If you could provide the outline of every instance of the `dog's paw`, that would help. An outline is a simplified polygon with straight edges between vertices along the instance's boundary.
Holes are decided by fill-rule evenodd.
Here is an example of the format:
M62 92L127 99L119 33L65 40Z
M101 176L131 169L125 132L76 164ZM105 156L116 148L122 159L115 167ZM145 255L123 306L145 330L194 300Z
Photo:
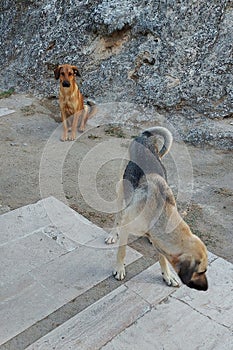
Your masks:
M68 135L63 135L61 138L62 143L63 142L68 141Z
M126 274L124 266L123 265L118 267L117 268L117 269L113 271L113 275L115 278L115 279L119 280L123 280L125 278Z
M181 286L180 285L175 275L171 273L170 274L162 273L162 275L163 279L168 286L177 287Z
M105 239L105 243L108 244L113 244L117 242L118 237L113 235L111 235Z
M76 138L76 134L71 133L71 135L69 137L69 141L74 141Z

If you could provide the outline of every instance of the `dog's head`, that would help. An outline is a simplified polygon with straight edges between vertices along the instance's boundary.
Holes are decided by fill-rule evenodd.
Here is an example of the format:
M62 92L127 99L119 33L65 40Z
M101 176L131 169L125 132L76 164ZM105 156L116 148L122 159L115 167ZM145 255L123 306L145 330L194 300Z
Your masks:
M67 88L71 86L72 82L75 81L75 77L77 76L81 77L81 75L77 67L71 65L65 64L57 67L54 71L55 78L56 80L60 79L60 83L61 83L63 87Z
M207 249L203 243L198 237L194 236L194 242L190 243L190 248L188 254L187 252L177 256L172 259L172 264L181 280L184 284L191 288L198 290L206 291L208 288L208 283L206 275L207 268L208 262Z

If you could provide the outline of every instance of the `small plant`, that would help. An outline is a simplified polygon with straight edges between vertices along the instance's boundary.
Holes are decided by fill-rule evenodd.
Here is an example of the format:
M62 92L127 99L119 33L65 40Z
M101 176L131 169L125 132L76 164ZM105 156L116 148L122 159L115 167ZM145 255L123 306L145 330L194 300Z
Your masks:
M0 92L0 99L6 98L10 96L14 93L14 88L10 88L10 89L6 91Z
M123 131L121 127L116 125L110 125L104 130L107 135L119 138L125 138L126 136Z
M35 111L35 107L32 103L32 105L22 107L21 110L23 114L24 112L24 115L28 116L33 114Z
M88 134L88 139L94 140L99 139L101 139L101 137L96 135L90 134L89 136Z

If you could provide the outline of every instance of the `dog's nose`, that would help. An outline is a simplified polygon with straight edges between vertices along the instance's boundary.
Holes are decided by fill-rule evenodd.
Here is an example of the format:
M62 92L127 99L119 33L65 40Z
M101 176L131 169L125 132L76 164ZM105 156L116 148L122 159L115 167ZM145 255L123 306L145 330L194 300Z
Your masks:
M189 281L187 284L188 287L191 288L198 290L207 291L208 289L208 283L207 279L205 275L202 275L201 278Z
M65 80L62 82L62 86L65 87L70 87L70 82Z

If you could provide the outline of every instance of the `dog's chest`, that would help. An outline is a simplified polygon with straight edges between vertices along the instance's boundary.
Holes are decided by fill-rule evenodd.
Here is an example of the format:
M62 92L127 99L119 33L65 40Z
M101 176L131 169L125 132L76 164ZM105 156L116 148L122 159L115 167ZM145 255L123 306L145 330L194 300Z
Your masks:
M68 98L67 97L64 101L63 99L63 107L67 114L74 114L76 107L75 109L76 105L77 104L74 104L72 100Z
M60 103L62 108L65 112L67 115L71 115L78 111L79 109L79 102L77 98L74 97L76 96L71 96L65 95L60 98Z

